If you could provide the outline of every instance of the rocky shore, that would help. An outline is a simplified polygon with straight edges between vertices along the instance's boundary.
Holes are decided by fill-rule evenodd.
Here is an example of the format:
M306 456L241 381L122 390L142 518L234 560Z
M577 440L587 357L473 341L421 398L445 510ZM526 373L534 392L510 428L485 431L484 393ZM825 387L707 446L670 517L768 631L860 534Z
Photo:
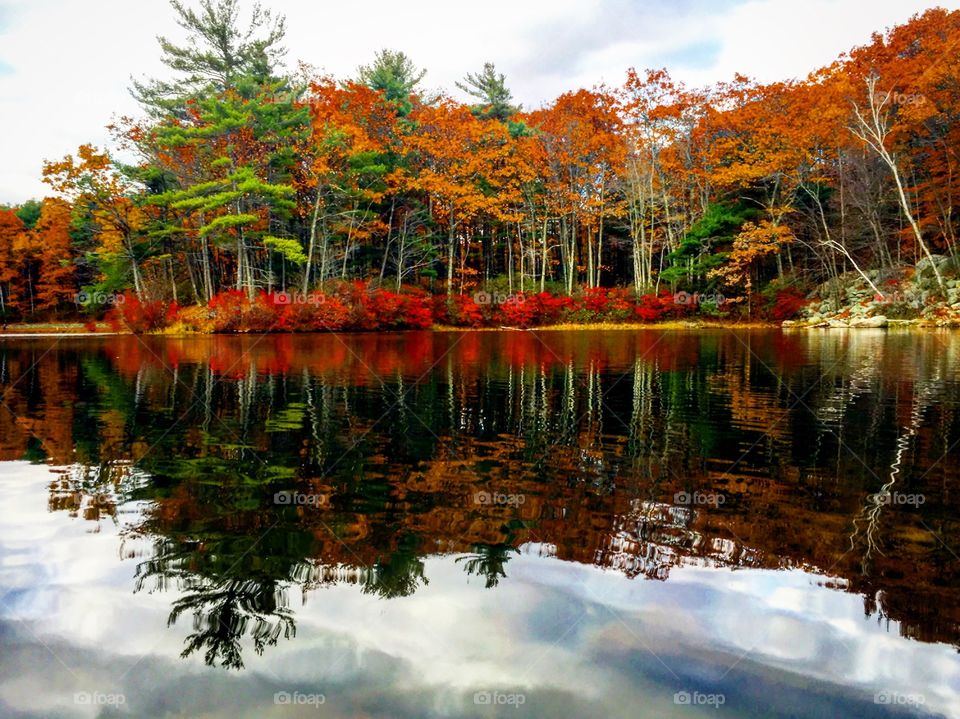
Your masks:
M956 260L943 256L933 256L932 262L925 258L916 265L883 270L851 271L818 286L806 298L810 301L797 319L783 321L782 327L853 328L883 328L893 326L909 326L960 327L960 273ZM935 264L942 278L944 289L939 286L933 268Z

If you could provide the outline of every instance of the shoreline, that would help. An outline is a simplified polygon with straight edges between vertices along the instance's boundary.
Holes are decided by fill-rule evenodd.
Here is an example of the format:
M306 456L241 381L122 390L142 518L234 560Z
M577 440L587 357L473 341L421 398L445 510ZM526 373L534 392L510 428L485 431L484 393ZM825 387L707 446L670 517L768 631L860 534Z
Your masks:
M797 321L793 324L757 321L751 322L693 321L689 320L654 323L563 323L525 328L504 326L494 327L465 327L437 325L425 330L381 330L353 331L337 330L336 334L362 334L366 333L426 331L439 332L488 332L587 331L638 331L661 330L677 331L726 330L777 330L794 332L798 331L847 329L861 331L865 329L900 330L943 330L960 329L955 326L943 326L917 319L890 320L886 327L828 326ZM74 338L104 337L134 335L134 332L118 332L111 330L91 332L81 323L64 323L56 325L40 323L8 326L6 330L0 330L0 339L9 338L67 337ZM185 337L238 336L261 334L252 332L222 333L180 332L173 333L162 331L143 333L148 336ZM265 334L291 335L328 334L323 331L310 332L278 332Z

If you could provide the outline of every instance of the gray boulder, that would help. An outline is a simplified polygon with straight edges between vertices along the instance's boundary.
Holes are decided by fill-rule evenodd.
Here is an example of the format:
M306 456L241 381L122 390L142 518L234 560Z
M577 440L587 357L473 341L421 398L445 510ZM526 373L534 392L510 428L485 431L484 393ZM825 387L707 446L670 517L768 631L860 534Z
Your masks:
M863 328L884 328L888 326L888 318L882 315L870 317L863 317L852 319L849 324L850 327Z
M923 257L916 265L916 276L919 278L934 276L933 267L935 263L938 270L942 270L946 262L950 261L948 257L941 255L932 255L931 258Z

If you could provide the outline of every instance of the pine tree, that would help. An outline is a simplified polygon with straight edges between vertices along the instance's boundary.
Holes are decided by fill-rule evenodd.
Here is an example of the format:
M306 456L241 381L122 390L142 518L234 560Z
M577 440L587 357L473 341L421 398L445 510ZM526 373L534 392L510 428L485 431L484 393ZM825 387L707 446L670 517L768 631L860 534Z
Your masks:
M468 73L463 82L456 82L457 87L479 101L471 108L475 114L483 118L493 118L505 122L522 109L517 105L512 104L512 94L506 86L505 74L496 72L494 63L486 62L481 73Z
M257 3L253 7L247 28L241 29L239 0L201 0L199 10L190 9L178 0L170 0L178 17L177 22L188 34L186 45L178 45L166 37L157 37L162 51L162 62L180 75L177 79L170 81L155 79L132 81L131 93L152 116L159 117L172 112L182 116L187 100L204 97L246 84L261 85L275 80L276 66L286 51L280 44L285 36L285 17L275 17Z
M257 286L272 286L273 277L263 258L265 248L278 253L283 261L301 265L307 260L301 249L298 253L289 238L274 236L296 208L292 181L296 166L288 150L296 145L296 137L309 131L307 110L296 107L291 99L279 103L267 86L258 97L247 99L230 92L192 104L190 124L172 122L156 129L156 141L167 157L190 164L190 172L176 188L152 197L151 203L171 211L171 215L155 229L157 236L175 234L196 240L200 247L202 299L209 300L215 291L211 254L215 250L234 254L234 288L245 290L252 299Z
M382 92L386 99L396 104L401 115L407 115L412 108L410 101L411 95L419 95L418 86L426 74L426 70L420 70L404 52L384 49L378 52L373 63L359 68L359 82L377 91Z

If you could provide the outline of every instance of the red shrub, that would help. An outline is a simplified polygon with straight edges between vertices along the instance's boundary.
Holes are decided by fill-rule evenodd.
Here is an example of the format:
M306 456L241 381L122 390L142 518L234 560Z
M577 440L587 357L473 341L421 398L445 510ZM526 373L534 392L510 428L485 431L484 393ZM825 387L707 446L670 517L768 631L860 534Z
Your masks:
M611 312L629 314L633 311L633 291L626 287L611 287L607 292L607 298L609 302L608 310Z
M238 290L229 290L217 294L208 302L208 308L213 316L213 326L214 332L236 332L241 330L245 310L249 304L246 295Z
M800 291L794 288L788 288L778 292L776 296L775 302L770 312L771 317L775 320L781 321L795 317L807 303L806 299Z
M403 291L401 296L403 301L402 311L403 325L413 329L425 329L431 327L434 321L430 296L424 291L415 288L411 288Z
M634 313L641 322L657 322L671 315L681 313L684 305L677 305L673 295L666 291L662 291L659 295L651 293L642 295L637 301Z
M455 324L452 314L452 301L448 301L447 297L438 295L434 295L431 299L431 305L432 313L439 323L451 326Z
M347 329L351 322L351 312L349 307L339 298L335 296L315 294L308 296L307 300L292 301L283 308L280 323L284 330L295 332L336 331Z
M337 296L327 296L325 301L315 306L312 318L312 324L311 329L316 330L336 331L346 329L351 325L351 308Z
M480 305L475 302L473 297L468 295L456 295L450 296L438 295L433 298L434 313L439 321L453 326L468 327L480 327L486 322Z
M242 331L260 333L285 330L283 317L287 304L284 300L285 296L275 293L262 292L255 296L253 303L247 303L243 316L241 326Z
M289 304L283 311L283 320L287 329L294 332L305 332L312 331L317 323L317 309L318 305L314 303L299 302Z
M544 291L533 296L531 299L537 303L539 315L541 320L539 324L554 324L559 322L565 313L571 311L575 308L576 304L572 297L564 295L558 297Z
M609 305L609 300L606 288L596 287L584 289L582 303L584 309L591 313L596 317L600 317L606 312Z
M344 303L349 309L350 314L349 325L352 329L361 330L376 330L381 328L380 322L373 306L372 298L368 295L364 293L357 294L352 293L346 298L342 298Z
M608 303L607 312L609 319L618 320L625 320L631 317L635 307L633 299L633 292L628 288L617 287L608 289L607 294Z
M215 295L208 304L208 309L212 318L213 331L218 333L251 332L262 333L289 329L288 300L289 296L281 293L259 292L251 302L243 291L235 290L227 290Z
M387 290L381 289L374 289L369 292L366 307L372 321L370 329L397 329L402 327L404 323L403 311L404 307L404 298Z
M521 293L517 293L508 297L506 301L498 305L499 316L505 325L516 327L528 327L535 324L539 324L540 316L538 304L534 299L528 297Z
M175 305L169 305L162 300L141 302L131 291L117 297L114 306L107 314L106 319L115 331L121 331L125 329L137 334L152 331L163 327L172 320L176 312ZM172 307L173 313L169 313Z
M434 296L416 287L405 288L399 293L358 282L329 283L324 294L314 293L307 296L259 293L252 302L240 291L226 291L215 296L208 305L215 332L317 331L322 330L389 330L430 328L435 322L462 327L498 326L530 327L557 323L569 319L576 321L623 321L635 318L644 322L655 322L670 317L679 317L696 310L696 303L678 303L668 291L644 295L635 302L630 288L587 288L579 301L567 296L544 292L533 294L517 293L490 303L479 304L475 295ZM170 322L177 312L176 305L168 306L163 321ZM796 302L796 297L782 302Z
M208 305L213 321L212 327L215 332L237 332L369 330L383 329L426 328L433 324L433 313L430 306L431 298L427 293L414 288L399 294L382 289L369 289L363 282L333 284L328 293L311 293L304 296L296 293L259 293L251 303L242 291L225 291L215 296Z

